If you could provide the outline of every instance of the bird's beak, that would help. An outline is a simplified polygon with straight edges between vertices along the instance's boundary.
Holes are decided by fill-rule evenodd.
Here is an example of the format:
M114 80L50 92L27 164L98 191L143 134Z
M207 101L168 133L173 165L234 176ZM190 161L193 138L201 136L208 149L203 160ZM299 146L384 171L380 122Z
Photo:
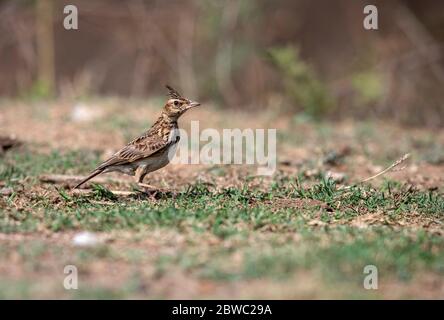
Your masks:
M191 108L196 107L200 105L200 103L193 101L192 100L189 104L189 108Z

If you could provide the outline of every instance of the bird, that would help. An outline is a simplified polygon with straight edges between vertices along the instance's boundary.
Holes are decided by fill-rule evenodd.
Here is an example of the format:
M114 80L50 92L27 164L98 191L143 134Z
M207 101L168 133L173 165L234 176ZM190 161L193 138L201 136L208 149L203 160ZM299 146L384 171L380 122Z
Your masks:
M144 187L152 187L143 183L143 180L148 173L155 171L167 165L173 157L180 139L180 132L177 121L185 112L200 105L200 103L185 98L169 85L165 85L168 90L168 99L159 117L152 127L141 135L134 139L101 164L85 178L72 189L78 188L91 179L100 174L110 172L120 172L134 177L139 186Z

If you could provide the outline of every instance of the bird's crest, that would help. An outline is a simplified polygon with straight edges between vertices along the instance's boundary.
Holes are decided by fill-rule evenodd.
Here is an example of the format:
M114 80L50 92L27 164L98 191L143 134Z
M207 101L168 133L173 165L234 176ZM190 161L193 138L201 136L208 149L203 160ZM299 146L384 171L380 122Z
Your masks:
M168 85L166 85L166 87L168 90L168 95L173 99L183 99L183 97L174 89L170 86Z

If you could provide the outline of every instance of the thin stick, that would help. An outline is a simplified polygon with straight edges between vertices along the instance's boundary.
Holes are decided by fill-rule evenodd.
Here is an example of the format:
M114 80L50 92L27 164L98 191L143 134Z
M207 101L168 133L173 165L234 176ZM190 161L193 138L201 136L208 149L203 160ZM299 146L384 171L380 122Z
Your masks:
M408 153L404 155L403 156L393 163L388 167L382 171L355 184L351 186L347 186L342 188L339 188L339 190L347 190L359 184L361 184L367 182L376 178L390 171L391 171L398 166L408 159L410 156L410 154Z
M64 183L71 183L78 182L85 178L84 176L68 175L54 174L50 174L46 175L44 174L39 176L39 180L42 182L47 183L53 183L57 184ZM110 182L117 183L130 183L130 181L121 179L114 179L107 177L97 177L95 178L94 178L93 182L102 183Z
M384 170L375 175L365 179L360 182L361 183L367 182L376 178L390 171L405 161L411 156L409 155L411 154L407 153L395 162L390 166Z
M114 195L119 196L131 196L140 194L140 192L132 191L126 191L114 190L110 190ZM76 190L71 190L71 193L75 195L88 195L94 193L94 190L90 189L74 189Z

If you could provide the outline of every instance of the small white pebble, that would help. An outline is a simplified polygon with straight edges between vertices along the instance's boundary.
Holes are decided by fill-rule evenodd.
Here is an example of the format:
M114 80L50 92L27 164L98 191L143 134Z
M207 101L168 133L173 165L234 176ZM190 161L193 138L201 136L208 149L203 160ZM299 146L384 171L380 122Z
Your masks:
M73 237L72 243L74 246L83 247L90 247L95 246L100 243L100 240L96 234L89 232L86 231L78 233Z
M344 181L346 177L346 175L345 173L329 171L326 173L326 177L329 178L330 178L334 181L340 183Z

